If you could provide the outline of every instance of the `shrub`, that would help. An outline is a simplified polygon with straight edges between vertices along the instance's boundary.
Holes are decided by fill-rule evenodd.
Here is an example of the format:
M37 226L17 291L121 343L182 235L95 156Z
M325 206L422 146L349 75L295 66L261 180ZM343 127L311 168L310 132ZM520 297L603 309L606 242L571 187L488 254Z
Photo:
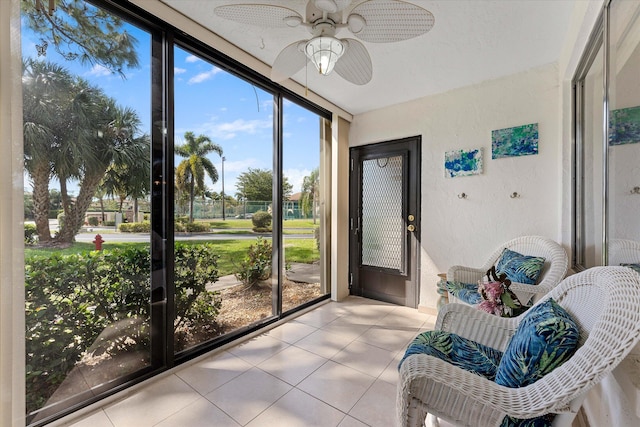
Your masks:
M106 226L115 226L115 221L105 221L104 224Z
M192 223L186 223L185 226L185 230L188 232L208 232L211 226L207 223L198 223L194 222Z
M261 280L265 280L269 278L271 274L272 260L272 245L270 241L258 236L256 244L249 246L247 254L242 261L238 270L235 274L236 278L247 285L251 285Z
M94 216L90 216L92 217L88 217L87 221L89 225L94 226L98 226L99 222L99 221L98 217Z
M175 216L174 222L179 223L185 224L189 222L189 218L187 215L184 215L180 216Z
M140 223L123 223L119 224L118 228L120 232L141 233L149 233L151 230L151 226L149 221L144 221Z
M35 225L33 224L24 224L24 241L26 245L33 245L36 243L38 234L37 233L37 229Z
M66 215L62 212L57 215L58 224L58 228L61 230L64 224L65 216Z
M25 261L25 291L27 375L27 411L32 412L42 406L88 349L109 355L120 351L149 349L150 339L149 327L151 282L151 260L148 248L127 248L68 255L35 256ZM215 320L221 306L220 293L207 290L205 286L218 280L217 257L212 244L192 245L175 244L175 298L176 310L174 331L178 336L186 330L200 338L213 338L215 331ZM110 326L118 328L115 337L103 342L96 342L101 333Z
M263 211L258 211L253 214L252 218L253 228L254 231L269 231L271 227L272 219L272 215L267 212Z

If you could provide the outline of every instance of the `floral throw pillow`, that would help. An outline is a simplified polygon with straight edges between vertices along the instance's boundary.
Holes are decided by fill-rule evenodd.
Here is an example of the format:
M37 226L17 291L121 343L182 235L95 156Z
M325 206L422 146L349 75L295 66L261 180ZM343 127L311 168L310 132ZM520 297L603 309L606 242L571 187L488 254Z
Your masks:
M525 255L519 253L505 248L502 253L495 267L497 274L506 274L508 279L514 282L535 285L544 267L545 258Z
M547 374L570 358L577 348L579 333L578 327L567 311L550 298L528 310L508 344L497 371L496 376L496 383L504 386L516 388L526 386L533 383Z
M407 349L404 356L399 365L399 368L408 356L415 354L425 354L433 356L468 371L484 377L490 380L494 380L499 362L502 356L501 352L490 347L469 340L452 333L437 330L435 331L427 331L417 336Z

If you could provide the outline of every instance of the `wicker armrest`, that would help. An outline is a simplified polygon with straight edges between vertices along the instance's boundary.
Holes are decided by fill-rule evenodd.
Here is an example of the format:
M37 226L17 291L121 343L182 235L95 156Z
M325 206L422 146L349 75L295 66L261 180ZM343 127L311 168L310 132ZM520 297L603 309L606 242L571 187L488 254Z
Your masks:
M483 344L501 351L504 351L509 340L516 328L518 323L518 318L504 318L481 311L474 307L462 304L447 304L440 309L436 323L435 329L453 333L476 342Z
M482 270L481 268L476 268L456 265L451 267L450 267L447 273L447 280L452 281L456 281L464 283L476 283L486 274L486 270Z

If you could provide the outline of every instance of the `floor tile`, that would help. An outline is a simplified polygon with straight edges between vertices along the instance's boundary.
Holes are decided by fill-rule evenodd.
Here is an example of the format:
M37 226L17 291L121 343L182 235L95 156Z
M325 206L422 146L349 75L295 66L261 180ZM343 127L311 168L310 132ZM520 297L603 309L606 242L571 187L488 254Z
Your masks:
M92 414L85 418L73 423L69 424L69 427L114 427L113 423L110 420L103 410L99 410L99 411Z
M353 341L353 338L346 335L337 334L323 330L318 330L301 340L295 343L295 346L306 350L323 357L328 358L332 357Z
M212 356L175 373L188 384L201 394L204 395L250 369L252 365L240 358L226 351Z
M270 358L258 365L259 368L292 385L296 385L329 360L310 352L294 346L291 346L276 354Z
M204 396L240 424L245 425L290 390L292 386L269 374L255 367Z
M370 427L358 420L348 415L343 419L343 421L337 426L340 427Z
M317 370L298 385L298 388L346 413L350 410L371 385L374 382L375 378L343 365L331 361L329 361Z
M369 329L372 325L372 323L353 317L346 316L337 319L323 327L322 330L333 333L337 335L341 335L352 340L357 338Z
M171 375L152 383L134 394L105 408L105 412L115 427L141 427L154 425L187 406L197 400L200 396L196 391L175 375Z
M394 357L381 374L378 378L379 379L395 386L398 382L399 377L398 366L404 355L405 351L401 350L402 351L397 352Z
M396 354L394 352L376 347L360 341L354 341L332 358L333 361L345 365L374 377L378 377L387 367Z
M209 401L205 398L201 398L158 424L154 427L208 427L212 426L219 427L239 427L240 425Z
M293 389L247 425L247 427L311 427L315 426L320 427L334 427L339 425L346 414L329 405L297 389Z
M255 366L282 350L290 345L278 339L265 335L261 335L228 350L228 351Z
M345 311L336 308L332 305L337 303L332 303L316 309L296 318L296 321L313 327L320 328L333 321L340 317Z
M268 336L278 339L287 343L292 344L301 339L318 330L318 328L294 320L277 327L267 333Z
M415 329L411 328L374 325L357 338L357 340L379 348L391 351L397 351L398 349L406 347L416 336L418 334Z
M348 414L372 427L386 427L395 425L396 419L396 387L384 381L377 380L367 391L351 410Z

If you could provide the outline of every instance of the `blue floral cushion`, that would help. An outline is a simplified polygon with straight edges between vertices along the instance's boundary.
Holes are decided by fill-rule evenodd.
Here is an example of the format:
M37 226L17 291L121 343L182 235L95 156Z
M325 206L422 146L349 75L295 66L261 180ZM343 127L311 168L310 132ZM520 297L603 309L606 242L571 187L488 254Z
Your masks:
M498 365L502 356L501 352L492 348L483 345L464 338L452 333L437 330L424 332L417 336L407 349L404 356L399 365L399 368L407 357L414 354L425 354L433 356L473 373L486 377L487 379L494 380Z
M522 387L533 383L547 374L570 358L576 350L579 336L579 329L567 311L550 298L528 310L510 341L500 362L496 376L496 383L509 387Z
M508 416L504 417L500 427L551 427L554 416L553 414L549 414L544 416L538 417L531 419L519 419Z
M536 284L544 266L545 259L542 257L527 256L505 248L502 253L496 265L496 273L501 274L506 274L508 279L514 282L529 284Z
M483 299L478 291L478 284L469 284L463 283L456 281L446 281L446 288L449 293L458 299L471 305L479 304Z
M640 263L623 263L619 265L623 266L628 267L639 273L640 273Z

